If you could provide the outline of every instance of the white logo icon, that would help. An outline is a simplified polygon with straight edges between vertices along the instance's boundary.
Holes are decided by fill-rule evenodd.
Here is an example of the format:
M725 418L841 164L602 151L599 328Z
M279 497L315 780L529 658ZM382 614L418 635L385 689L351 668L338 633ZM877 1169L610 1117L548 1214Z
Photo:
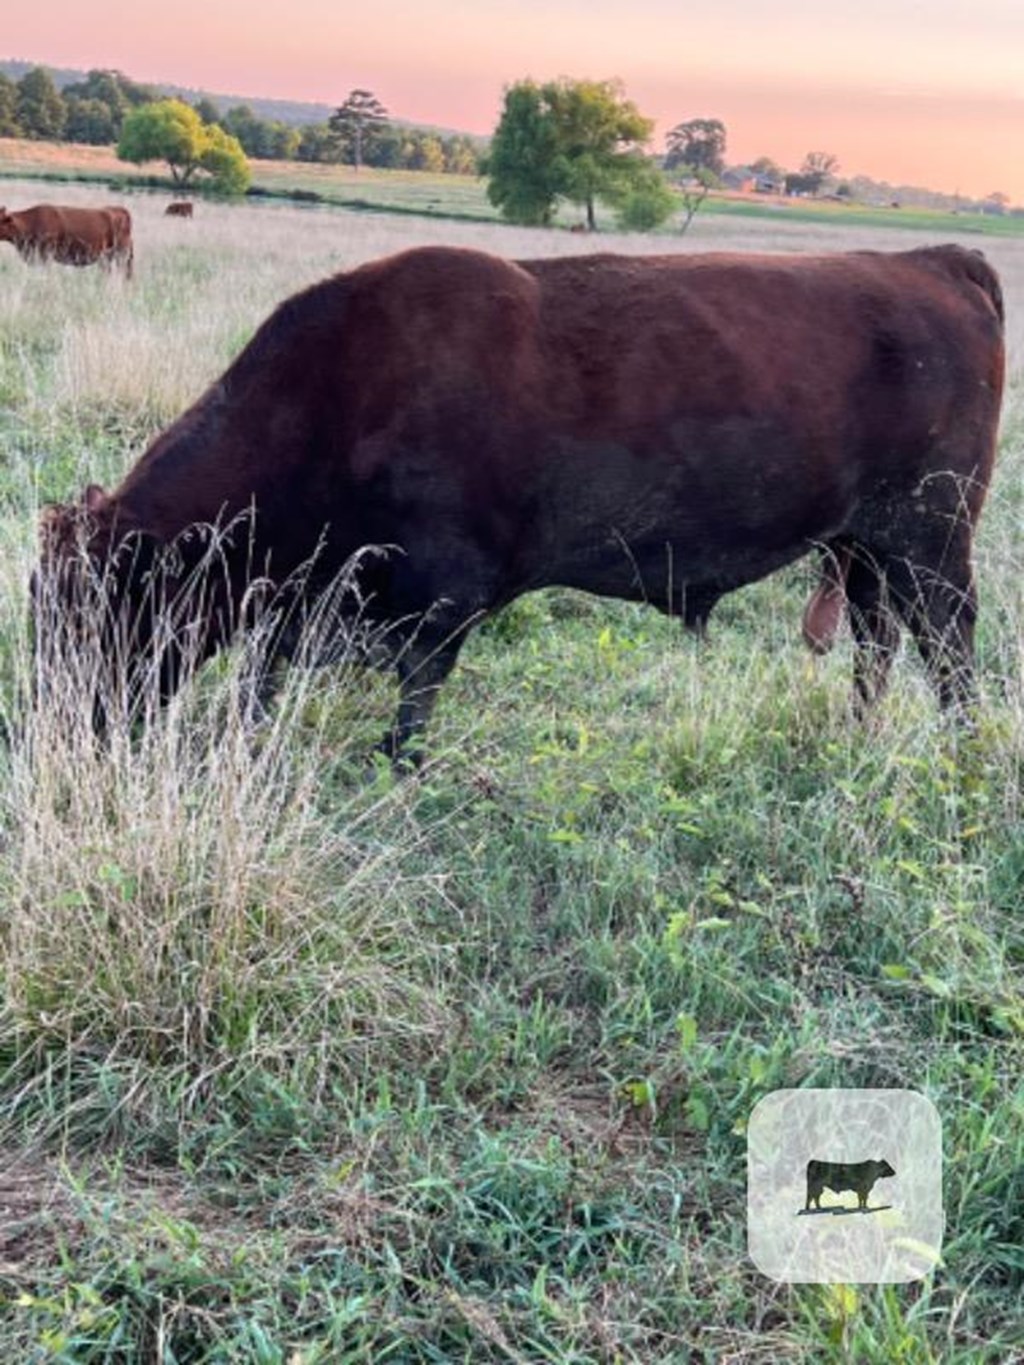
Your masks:
M795 1089L772 1092L755 1106L748 1123L748 1249L755 1266L764 1274L779 1281L827 1283L898 1283L920 1278L939 1265L943 1232L941 1126L936 1106L916 1091L891 1089Z

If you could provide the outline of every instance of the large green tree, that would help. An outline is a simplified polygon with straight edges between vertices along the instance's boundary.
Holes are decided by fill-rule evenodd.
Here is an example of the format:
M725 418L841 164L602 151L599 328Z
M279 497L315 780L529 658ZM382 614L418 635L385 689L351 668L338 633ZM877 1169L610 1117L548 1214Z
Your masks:
M22 135L31 139L58 140L63 134L66 115L65 103L58 90L49 71L42 67L36 67L29 70L17 83L17 97L16 114Z
M643 116L632 102L627 100L619 81L562 80L545 85L546 99L554 117L565 173L564 197L584 208L588 228L596 228L595 206L598 197L617 204L637 179L648 175L646 168L649 164L641 149L653 133L654 121Z
M527 79L506 88L502 114L482 170L488 177L488 197L510 222L538 225L550 223L560 198L583 206L589 228L596 227L595 204L600 198L617 205L641 182L650 190L652 167L642 150L654 127L624 95L620 82L562 79L539 85Z
M184 186L202 171L209 175L215 188L227 193L242 193L249 184L250 175L244 152L236 139L218 126L204 124L195 109L179 100L168 99L141 106L126 116L117 150L120 159L140 164L152 160L166 161L176 184Z
M523 80L506 88L502 114L481 170L488 178L487 193L490 200L510 222L526 225L548 225L553 218L564 183L564 173L555 124L547 107L541 87L531 80Z
M388 125L388 111L371 91L356 89L351 92L345 102L334 111L327 124L333 137L339 158L351 161L355 169L359 170L373 141Z

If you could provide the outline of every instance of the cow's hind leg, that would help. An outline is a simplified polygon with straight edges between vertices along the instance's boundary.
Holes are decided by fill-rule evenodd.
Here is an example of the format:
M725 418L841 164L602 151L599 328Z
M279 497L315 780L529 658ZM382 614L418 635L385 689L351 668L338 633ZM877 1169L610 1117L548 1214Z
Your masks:
M969 535L953 532L941 555L910 557L888 562L886 573L891 599L913 637L943 709L965 720L970 716L976 701L974 634L977 611L977 600L969 558Z

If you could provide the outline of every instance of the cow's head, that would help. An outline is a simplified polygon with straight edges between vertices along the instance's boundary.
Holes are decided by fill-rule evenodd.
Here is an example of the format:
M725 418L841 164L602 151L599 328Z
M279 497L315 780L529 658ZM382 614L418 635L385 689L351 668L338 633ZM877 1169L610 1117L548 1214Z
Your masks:
M41 517L39 563L31 582L36 696L44 699L68 690L76 696L80 713L91 711L96 730L103 731L154 710L175 692L185 674L216 647L214 622L220 620L216 573L197 573L194 556L177 544L167 548L132 523L119 506L97 485L89 486L78 502L46 506Z
M30 585L34 656L34 689L37 699L67 706L76 697L81 714L91 712L97 729L105 731L115 711L115 697L127 702L135 687L135 671L125 653L125 639L144 633L145 614L134 609L133 596L140 599L140 565L129 561L141 559L149 548L138 538L133 548L110 521L108 496L96 485L89 486L78 502L46 505L40 518L40 557ZM139 640L138 657L145 653L143 640Z
M14 217L7 211L5 207L0 207L0 241L7 241L14 240L16 236L16 223Z

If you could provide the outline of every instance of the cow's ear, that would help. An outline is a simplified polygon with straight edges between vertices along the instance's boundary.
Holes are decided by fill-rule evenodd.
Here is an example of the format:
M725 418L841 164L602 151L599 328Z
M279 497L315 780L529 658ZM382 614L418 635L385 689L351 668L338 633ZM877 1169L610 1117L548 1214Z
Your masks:
M39 523L39 540L41 552L47 553L67 540L71 531L73 520L73 509L66 504L50 503L41 508Z
M87 511L94 514L99 512L107 505L108 495L102 487L96 484L90 484L85 489L82 500L84 506Z

